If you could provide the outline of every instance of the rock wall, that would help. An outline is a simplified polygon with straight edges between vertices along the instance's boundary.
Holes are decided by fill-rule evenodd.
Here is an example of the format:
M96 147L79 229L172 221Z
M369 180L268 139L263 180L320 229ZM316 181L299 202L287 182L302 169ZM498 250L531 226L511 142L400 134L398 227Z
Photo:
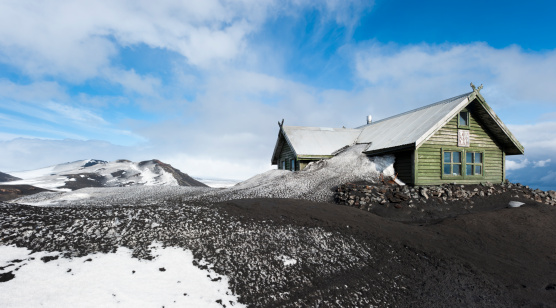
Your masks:
M533 190L526 186L519 184L506 183L498 185L487 183L476 185L466 185L446 184L439 186L401 186L392 183L384 182L385 183L373 184L369 183L357 184L348 183L338 186L334 195L334 201L338 204L350 206L370 211L379 206L392 205L396 208L409 207L414 207L420 203L428 203L433 202L446 204L458 201L465 201L472 202L472 198L477 196L481 197L498 195L508 193L511 197L527 199L553 206L556 205L556 191L549 191Z

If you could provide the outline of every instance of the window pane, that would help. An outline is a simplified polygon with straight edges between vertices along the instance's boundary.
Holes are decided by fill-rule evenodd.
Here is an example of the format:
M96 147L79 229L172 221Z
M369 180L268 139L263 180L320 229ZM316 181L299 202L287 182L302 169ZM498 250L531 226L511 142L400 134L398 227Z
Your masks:
M451 152L444 152L444 162L446 163L450 163L451 161Z
M461 163L461 153L459 152L453 152L453 162L456 163Z
M472 163L473 161L472 162L473 157L473 153L471 152L467 152L466 155L466 163Z
M468 112L460 112L459 117L459 125L462 126L468 126Z
M461 175L461 165L453 165L453 171L452 175Z
M450 175L451 169L451 165L449 164L445 164L444 167L444 174L449 175Z
M476 165L475 168L475 173L476 175L480 175L481 173L481 167L480 165Z
M472 175L473 167L473 165L466 165L466 175Z
M475 153L475 163L482 163L482 153Z

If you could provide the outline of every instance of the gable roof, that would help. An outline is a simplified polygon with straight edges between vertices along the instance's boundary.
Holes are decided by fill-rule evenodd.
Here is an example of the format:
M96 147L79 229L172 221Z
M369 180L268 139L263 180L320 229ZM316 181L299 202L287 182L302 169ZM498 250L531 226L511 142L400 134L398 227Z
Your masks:
M281 126L280 133L283 137L282 142L279 135L271 163L276 164L281 150L281 143L288 142L298 158L321 158L333 156L340 149L348 145L356 144L368 144L365 153L370 154L379 154L404 149L414 149L419 147L462 110L466 107L477 116L489 131L493 134L505 153L509 155L524 154L524 148L489 106L478 90L474 89L473 91L384 119L354 129L289 126Z
M361 129L339 128L312 127L290 126L282 126L280 132L276 146L273 154L272 163L276 163L282 149L284 142L288 143L298 158L322 158L334 156L334 152L346 146L355 143L356 139L359 136Z
M478 91L475 91L469 95L469 100L471 103L466 107L477 116L486 127L490 131L496 136L506 155L519 155L524 154L524 148L516 138L490 107L482 96Z
M373 152L404 147L415 147L418 142L432 134L452 118L458 112L466 106L468 102L468 95L472 93L467 93L426 106L365 125L356 143L368 143L369 145L364 152Z

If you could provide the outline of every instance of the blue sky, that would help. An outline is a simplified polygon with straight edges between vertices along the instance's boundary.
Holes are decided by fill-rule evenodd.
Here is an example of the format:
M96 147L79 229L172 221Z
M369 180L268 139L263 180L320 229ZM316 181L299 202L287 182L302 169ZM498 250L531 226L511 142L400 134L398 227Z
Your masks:
M307 1L303 0L221 1L117 1L101 0L88 3L65 0L52 1L1 1L0 7L0 170L5 172L36 168L67 161L90 158L110 160L121 158L136 160L159 158L195 176L243 179L268 169L278 129L276 122L284 118L287 125L354 127L364 124L367 113L378 119L470 91L469 83L484 84L483 96L526 148L526 156L508 157L508 178L538 187L556 189L556 50L556 5L549 1L403 1Z

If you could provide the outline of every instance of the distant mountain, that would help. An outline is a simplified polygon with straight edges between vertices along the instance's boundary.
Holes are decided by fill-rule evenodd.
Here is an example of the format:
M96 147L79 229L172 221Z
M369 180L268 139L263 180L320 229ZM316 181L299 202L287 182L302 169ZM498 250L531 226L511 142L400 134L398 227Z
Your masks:
M13 181L20 180L22 179L12 176L12 175L1 172L0 173L0 182L8 182Z
M155 159L136 163L128 160L118 160L111 162L101 160L89 159L65 163L34 170L11 173L20 179L2 184L12 185L23 184L31 185L45 189L58 190L74 190L87 187L116 187L144 185L188 186L207 187L207 186L168 164Z

